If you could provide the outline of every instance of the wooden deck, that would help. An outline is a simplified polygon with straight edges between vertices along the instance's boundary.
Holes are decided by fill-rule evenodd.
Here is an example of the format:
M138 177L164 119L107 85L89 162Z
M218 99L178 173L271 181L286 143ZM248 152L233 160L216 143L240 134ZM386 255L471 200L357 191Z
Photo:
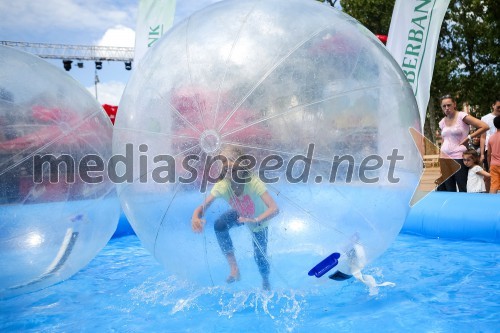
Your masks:
M430 192L434 190L436 186L434 182L440 175L440 171L439 167L425 167L423 174L421 178L420 183L411 201L411 205L413 205L423 198Z
M436 167L425 167L424 170L418 189L419 191L428 192L434 190L436 186L434 182L440 175L440 171L439 167L435 166Z

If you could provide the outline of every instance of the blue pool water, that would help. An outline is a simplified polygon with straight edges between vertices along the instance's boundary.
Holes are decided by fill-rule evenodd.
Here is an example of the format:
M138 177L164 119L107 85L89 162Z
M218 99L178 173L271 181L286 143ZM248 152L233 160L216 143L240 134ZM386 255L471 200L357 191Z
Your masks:
M327 281L316 289L298 290L275 290L270 293L263 293L257 287L239 290L237 286L225 286L196 288L169 275L142 246L135 236L113 239L88 266L68 280L40 291L0 301L0 332L68 332L72 331L99 332L335 332L500 332L500 245L491 243L448 241L401 234L386 252L365 270L381 281L390 281L397 284L393 287L380 287L378 295L370 296L366 286L353 279L342 282Z

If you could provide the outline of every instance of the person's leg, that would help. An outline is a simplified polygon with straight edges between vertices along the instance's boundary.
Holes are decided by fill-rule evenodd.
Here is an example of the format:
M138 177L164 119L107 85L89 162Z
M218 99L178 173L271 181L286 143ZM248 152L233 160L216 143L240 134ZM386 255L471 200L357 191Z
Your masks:
M454 176L451 176L445 180L442 185L443 189L443 191L452 192L457 192L457 190L456 181Z
M454 177L454 172L456 171L457 167L453 160L451 159L439 158L439 164L441 173L441 177L437 179L443 183L438 185L437 191L441 191L456 192L456 181Z
M486 172L489 172L489 167L487 159L488 152L486 149L483 163L483 167ZM490 190L491 178L485 177L484 180L487 194L488 192L489 194Z
M270 269L269 260L268 262L267 253L268 229L267 227L257 232L253 233L253 238L254 258L259 270L263 280L263 289L268 290L270 289L269 277Z
M242 225L238 221L239 216L236 210L230 210L221 215L214 223L214 229L220 249L225 256L227 260L230 267L230 274L227 279L228 284L229 283L239 280L240 276L239 270L236 259L234 253L233 243L229 234L229 230L234 226Z
M446 187L445 189L444 184L440 183L442 184L440 184L436 187L436 191L446 191Z
M491 184L490 187L489 193L492 194L497 194L498 190L500 190L500 166L492 165L490 165Z
M483 165L485 171L488 172L489 172L489 168L488 161L487 156L488 158L488 152L486 149L485 151Z
M459 192L467 192L467 187L468 171L468 167L463 163L463 159L456 159L455 161L460 164L460 168L454 175L454 176L456 183Z

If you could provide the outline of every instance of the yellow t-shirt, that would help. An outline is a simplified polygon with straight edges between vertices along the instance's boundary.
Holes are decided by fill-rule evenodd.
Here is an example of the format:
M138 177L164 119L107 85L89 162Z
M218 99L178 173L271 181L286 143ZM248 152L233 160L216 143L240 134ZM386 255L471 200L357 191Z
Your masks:
M243 193L237 198L231 188L230 181L229 179L223 179L215 184L211 191L212 195L217 198L222 198L228 202L230 206L238 212L241 217L251 218L255 218L264 212L268 208L260 196L267 191L265 184L257 177L251 177L250 181L244 185ZM247 227L253 232L257 232L264 228L268 225L268 221L260 223L246 223Z

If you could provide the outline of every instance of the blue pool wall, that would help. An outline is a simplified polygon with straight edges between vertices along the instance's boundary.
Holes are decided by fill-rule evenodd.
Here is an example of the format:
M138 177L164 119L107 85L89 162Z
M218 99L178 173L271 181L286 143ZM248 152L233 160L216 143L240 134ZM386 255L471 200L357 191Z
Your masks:
M480 193L431 192L410 209L401 232L409 234L413 234L431 238L441 238L455 240L467 240L500 243L500 196ZM122 211L114 237L120 237L135 234L123 212Z
M135 233L123 211L122 210L118 223L117 228L115 232L112 237L112 238L116 238L135 234Z
M491 194L479 193L431 192L411 208L403 226L402 232L424 236L431 238L442 238L456 240L463 240L480 241L496 243L500 243L500 196Z

